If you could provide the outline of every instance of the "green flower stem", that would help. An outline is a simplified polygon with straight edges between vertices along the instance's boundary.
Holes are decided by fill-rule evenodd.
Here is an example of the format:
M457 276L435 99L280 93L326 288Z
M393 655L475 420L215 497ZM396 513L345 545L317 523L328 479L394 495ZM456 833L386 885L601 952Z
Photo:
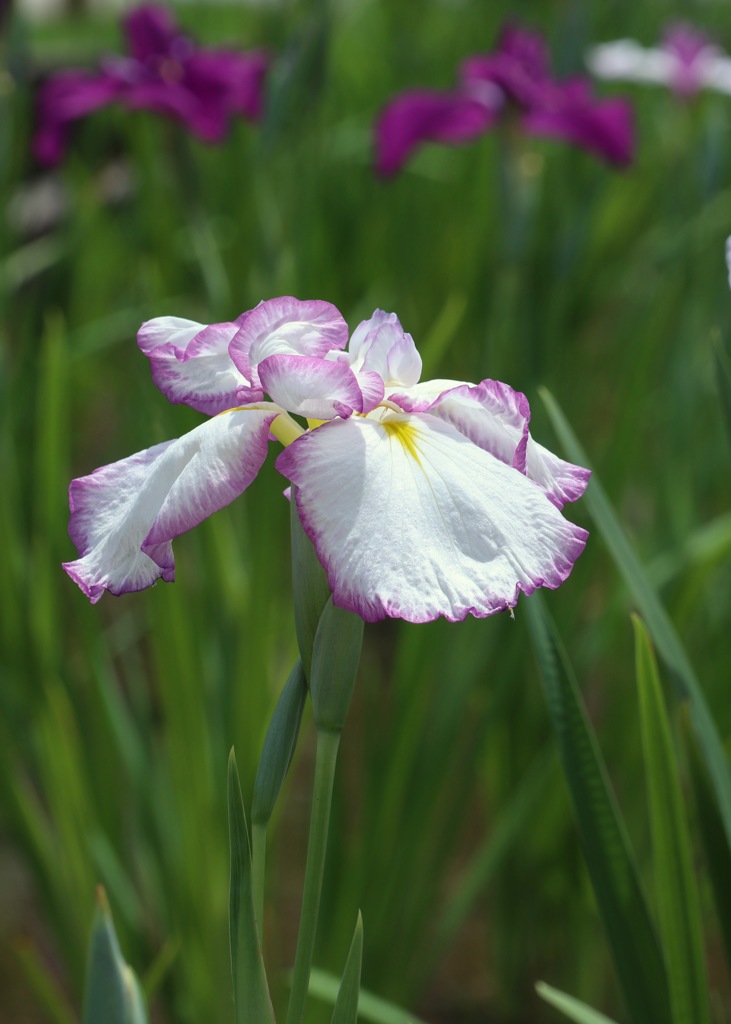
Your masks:
M341 732L321 729L317 733L316 759L308 850L299 931L286 1024L301 1024L304 1015L309 983L320 902L335 769Z
M252 884L255 920L259 935L260 944L263 948L264 934L264 890L266 855L266 838L267 828L266 823L252 823Z

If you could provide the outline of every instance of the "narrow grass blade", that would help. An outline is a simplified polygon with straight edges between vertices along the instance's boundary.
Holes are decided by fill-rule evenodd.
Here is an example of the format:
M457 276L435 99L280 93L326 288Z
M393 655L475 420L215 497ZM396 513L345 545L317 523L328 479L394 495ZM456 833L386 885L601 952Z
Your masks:
M630 590L651 635L657 651L670 670L673 681L681 696L688 698L693 723L714 787L728 841L731 846L731 773L725 751L698 680L671 621L629 543L601 485L594 474L584 500L617 566ZM552 423L568 457L578 464L589 466L587 456L555 400L547 390L541 388L541 395Z
M78 1024L78 1016L67 1003L66 997L59 987L59 981L42 962L35 948L25 941L14 943L14 949L25 977L39 1005L44 1010L48 1020L54 1024Z
M246 820L235 756L233 748L229 754L228 773L228 797L231 865L229 903L229 927L235 1008L237 1024L274 1024L275 1019L268 986L254 913L251 872L251 858Z
M537 993L547 1002L559 1010L567 1017L578 1024L616 1024L612 1019L590 1007L577 999L543 982L539 982L536 986Z
M719 338L715 338L713 346L716 380L721 406L729 440L731 444L731 362Z
M86 989L84 1003L83 1024L98 1024L103 1021L107 1024L147 1024L147 1016L140 987L133 973L123 959L104 891L100 889L98 895L98 908L92 932L88 959Z
M555 750L551 743L551 749L542 752L522 783L515 790L514 795L494 822L489 836L481 846L464 872L439 921L429 958L432 968L436 965L449 947L471 911L481 893L524 838L538 807L540 800L545 797L546 787L552 777L549 767L555 767Z
M697 741L689 725L687 717L684 713L681 717L681 725L697 815L698 824L707 866L713 889L713 902L723 938L727 966L731 971L731 854L708 775L698 749Z
M573 673L553 626L537 594L524 604L533 645L544 685L548 707L558 742L586 861L627 1009L634 1024L666 1024L670 1019L667 980L658 938L649 914L626 829L610 785L605 766Z
M332 1017L331 1024L357 1024L363 944L363 931L362 918L359 911L353 938L340 985Z
M358 1006L358 1018L362 1021L372 1024L425 1024L425 1022L390 1002L361 989ZM309 994L329 1004L336 1004L340 983L338 978L330 973L319 969L313 968L310 975Z
M710 1017L698 893L691 860L691 848L682 801L678 772L656 662L647 631L639 618L633 615L636 645L636 668L639 693L640 715L653 844L654 875L660 927L667 966L674 1024L708 1024Z

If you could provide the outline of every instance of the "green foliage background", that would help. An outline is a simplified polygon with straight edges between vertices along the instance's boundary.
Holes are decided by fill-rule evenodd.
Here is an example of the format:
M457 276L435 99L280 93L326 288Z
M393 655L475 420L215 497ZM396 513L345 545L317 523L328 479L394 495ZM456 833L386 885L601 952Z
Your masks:
M91 607L59 567L75 554L66 534L68 480L192 428L201 417L159 395L133 339L141 321L164 313L210 322L229 320L264 298L285 294L330 300L354 326L377 307L396 311L424 356L424 377L498 378L527 393L534 437L559 450L537 391L547 385L569 419L688 650L722 737L731 733L727 645L731 598L728 428L717 382L728 360L731 299L723 253L731 225L731 97L709 94L683 105L659 87L597 87L634 100L638 143L636 162L622 173L562 144L499 130L466 147L427 147L390 183L372 173L371 124L384 101L403 87L449 88L461 57L490 48L511 6L467 0L410 5L387 0L179 8L180 22L210 44L269 47L277 58L264 125L235 124L225 145L209 149L155 116L110 109L79 123L62 170L42 173L29 156L34 82L42 71L88 62L121 44L114 20L91 16L31 25L16 16L4 38L0 118L0 389L3 556L0 560L0 837L32 887L31 905L8 897L3 968L35 992L39 1020L69 1021L78 1006L96 882L106 886L126 958L145 980L160 1022L232 1020L227 941L226 757L233 743L247 800L269 714L296 656L290 596L288 507L272 460L244 497L176 543L177 583ZM340 972L359 907L364 921L363 985L435 1022L553 1020L532 989L541 977L622 1020L622 1007L583 860L520 602L514 618L412 626L389 621L366 629L364 661L341 751L317 964ZM545 600L568 649L645 877L652 873L630 621L633 600L581 501L568 515L594 532L568 584ZM307 724L271 839L267 960L284 971L291 964L304 853L313 743ZM547 35L558 72L579 72L589 44L629 35L652 44L669 15L665 3L521 3L520 19ZM702 861L697 860L714 1019L731 1012L718 926ZM731 47L727 4L710 0L674 8Z

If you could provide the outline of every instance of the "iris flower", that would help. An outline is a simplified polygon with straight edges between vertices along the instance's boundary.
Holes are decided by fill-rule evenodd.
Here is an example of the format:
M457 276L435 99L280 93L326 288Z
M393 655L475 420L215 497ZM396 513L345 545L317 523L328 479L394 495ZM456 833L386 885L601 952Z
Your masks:
M63 567L93 603L107 590L118 595L175 578L171 541L235 499L252 483L265 459L271 440L284 444L275 465L288 480L300 519L328 576L335 603L371 622L390 615L415 622L489 615L514 606L520 593L562 584L584 547L587 532L563 518L560 508L583 494L590 472L563 461L534 441L529 432L530 409L524 395L497 381L420 380L421 358L395 314L377 311L354 330L347 351L348 327L337 309L326 301L302 301L286 296L265 301L233 322L205 325L174 317L160 317L142 324L137 343L151 361L153 380L171 402L186 404L211 417L188 433L102 468L71 483L69 531L80 557Z
M731 94L731 59L704 35L689 25L680 23L669 27L656 48L644 48L636 41L625 39L600 45L589 51L587 62L589 68L598 78L667 85L682 99L689 99L704 87Z
M376 124L376 162L379 173L387 177L399 171L420 144L430 141L453 143L469 141L488 130L511 109L518 113L522 129L528 134L558 138L578 146L614 164L623 165L631 161L634 146L631 108L621 99L597 100L592 96L590 84L585 78L555 79L552 75L546 48L541 36L510 24L503 31L495 52L469 57L460 65L458 86L454 91L412 90L398 95L386 105Z
M261 116L264 79L269 60L263 52L240 53L228 50L208 50L199 47L179 30L170 12L163 6L146 4L130 12L123 23L129 54L106 57L97 72L69 70L50 77L41 88L38 99L37 124L33 147L37 160L48 165L57 163L64 157L70 126L73 122L112 102L119 102L132 109L145 109L179 120L196 136L206 142L217 142L224 138L230 117L239 115L254 121Z

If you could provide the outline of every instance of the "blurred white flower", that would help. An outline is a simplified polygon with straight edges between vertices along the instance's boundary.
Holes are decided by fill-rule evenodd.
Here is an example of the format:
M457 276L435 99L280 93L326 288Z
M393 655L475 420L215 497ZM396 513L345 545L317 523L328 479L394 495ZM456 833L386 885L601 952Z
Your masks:
M587 53L586 62L591 72L598 78L667 85L682 99L690 98L704 87L731 94L731 59L703 34L687 24L677 24L668 28L657 48L645 48L633 40L621 40L596 46Z

